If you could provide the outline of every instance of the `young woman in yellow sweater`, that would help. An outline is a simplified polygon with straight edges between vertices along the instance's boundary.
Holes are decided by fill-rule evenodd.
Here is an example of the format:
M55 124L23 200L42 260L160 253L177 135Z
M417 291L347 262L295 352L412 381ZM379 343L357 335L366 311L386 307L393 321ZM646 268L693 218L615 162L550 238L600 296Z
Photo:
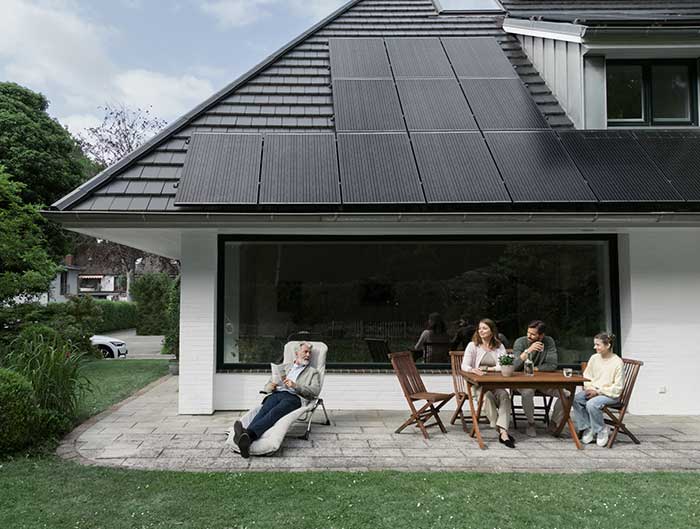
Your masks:
M623 363L620 357L614 354L613 350L614 342L614 334L600 333L594 337L594 349L597 354L592 355L583 374L590 381L584 383L584 390L575 395L573 403L573 414L577 429L584 431L581 441L585 444L590 444L595 438L598 446L603 447L607 445L609 432L608 428L605 424L602 410L604 406L614 404L618 401L622 391L623 383Z

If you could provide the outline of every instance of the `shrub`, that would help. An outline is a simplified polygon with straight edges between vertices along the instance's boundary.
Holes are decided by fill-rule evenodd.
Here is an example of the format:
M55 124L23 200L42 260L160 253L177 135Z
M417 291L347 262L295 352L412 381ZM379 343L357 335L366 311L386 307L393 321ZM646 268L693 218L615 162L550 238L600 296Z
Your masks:
M179 336L180 302L180 276L173 283L169 295L167 309L167 327L163 349L163 353L175 355L176 359L179 359Z
M102 317L95 330L96 333L108 333L112 331L133 328L137 326L137 308L136 303L115 301L105 301L96 301L97 306L101 308Z
M7 369L0 369L0 454L5 454L19 450L29 445L32 440L32 429L37 420L38 411L31 384L23 375Z
M87 355L77 350L70 342L66 341L59 335L45 336L40 332L40 327L30 330L26 330L11 344L10 350L5 357L6 365L27 378L33 388L36 401L40 408L55 413L69 421L73 418L81 396L90 388L89 380L82 373Z
M167 306L173 280L165 273L149 273L141 276L132 284L132 294L137 304L137 321L136 330L138 335L159 335L167 333Z

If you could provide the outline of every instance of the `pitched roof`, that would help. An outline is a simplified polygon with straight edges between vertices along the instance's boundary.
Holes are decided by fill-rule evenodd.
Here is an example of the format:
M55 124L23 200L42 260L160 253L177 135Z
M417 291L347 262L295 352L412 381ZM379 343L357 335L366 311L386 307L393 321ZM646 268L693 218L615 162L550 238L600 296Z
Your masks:
M502 18L497 16L440 16L431 0L354 0L233 83L175 123L148 144L53 205L59 210L124 211L162 212L183 210L174 205L190 138L199 132L244 133L284 133L288 132L331 133L335 131L333 100L330 72L329 39L344 37L493 37L497 39L551 127L571 128L572 124L522 50L518 41L501 30Z
M695 163L699 136L693 132L657 134L655 150L641 147L644 133L559 135L573 126L515 39L502 30L502 16L478 14L440 15L431 0L353 0L182 118L144 146L53 205L63 211L165 213L169 212L242 211L466 210L499 208L538 207L560 210L592 209L603 204L677 204L681 208L698 199L676 166L667 163L669 149ZM637 147L649 167L644 182L610 195L605 178L635 178L632 165L613 174L576 157L593 149L605 149L610 153ZM421 55L432 66L426 69L411 62L412 52ZM362 54L362 60L353 62L353 54Z
M553 1L532 0L500 0L510 17L534 19L558 22L574 22L591 26L606 25L682 25L700 21L700 3L695 0L564 0Z

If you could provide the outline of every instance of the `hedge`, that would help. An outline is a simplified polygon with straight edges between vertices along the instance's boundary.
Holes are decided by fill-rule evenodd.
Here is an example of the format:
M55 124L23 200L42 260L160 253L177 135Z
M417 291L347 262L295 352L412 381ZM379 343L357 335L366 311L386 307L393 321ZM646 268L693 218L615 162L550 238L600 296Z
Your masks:
M17 451L31 444L33 440L32 435L39 411L35 399L31 383L23 376L13 371L0 368L0 454L5 454Z
M105 334L113 331L133 328L137 326L137 308L136 304L131 302L111 301L96 301L96 305L102 309L102 315L101 320L97 325L95 331L97 333Z
M136 329L137 335L165 335L168 330L168 320L167 309L173 281L166 273L149 273L141 276L134 281L131 291L133 297L137 304L137 320Z

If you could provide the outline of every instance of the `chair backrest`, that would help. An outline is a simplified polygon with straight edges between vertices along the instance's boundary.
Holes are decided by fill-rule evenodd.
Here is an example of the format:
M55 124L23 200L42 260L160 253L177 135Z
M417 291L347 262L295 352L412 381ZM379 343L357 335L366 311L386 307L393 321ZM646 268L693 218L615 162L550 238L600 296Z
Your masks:
M396 374L404 394L407 400L411 400L410 396L417 393L425 393L426 389L417 368L411 351L404 351L389 354L392 366Z
M623 364L623 388L619 400L621 405L628 405L640 368L643 364L643 362L627 358L622 358ZM581 362L581 371L584 372L587 366L587 362Z
M372 361L376 363L386 363L389 359L390 350L387 340L379 338L365 338L365 339Z
M314 341L297 340L297 341L288 341L284 349L284 363L290 363L294 361L295 357L295 352L300 345L305 342L312 347L309 365L318 370L320 383L322 388L325 375L326 359L328 348L326 344L322 342Z
M461 373L461 368L464 355L464 351L461 350L457 351L451 351L449 352L451 364L451 371L454 390L455 394L466 394L466 383L462 374Z
M643 362L626 358L623 358L623 389L620 398L620 403L623 405L628 405L640 368L643 364Z

